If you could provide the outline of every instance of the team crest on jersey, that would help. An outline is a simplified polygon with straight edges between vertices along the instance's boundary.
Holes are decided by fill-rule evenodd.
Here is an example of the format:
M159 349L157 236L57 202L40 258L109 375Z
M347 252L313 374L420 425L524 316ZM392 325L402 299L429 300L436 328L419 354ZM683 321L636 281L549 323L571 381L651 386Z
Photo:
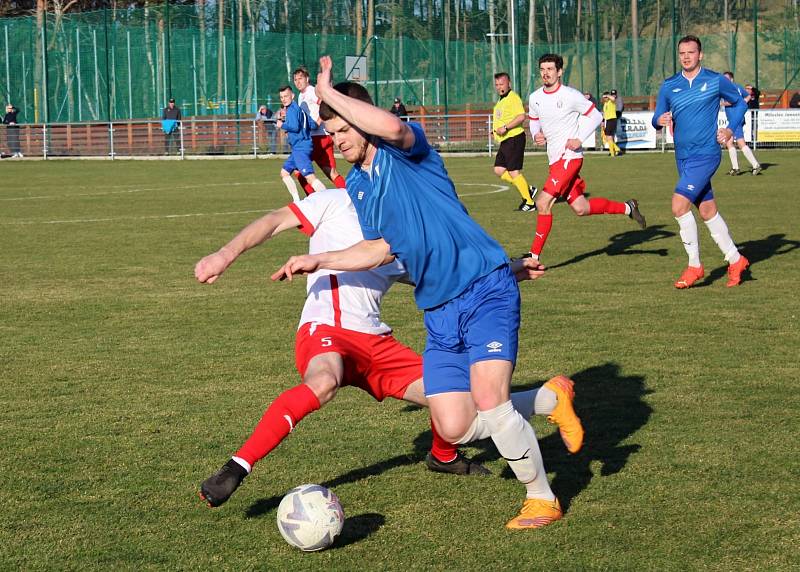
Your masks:
M705 92L706 91L708 87L707 83L704 83L700 89L701 92Z
M562 100L558 100L556 104L556 106L559 110L560 109L563 107L563 102Z

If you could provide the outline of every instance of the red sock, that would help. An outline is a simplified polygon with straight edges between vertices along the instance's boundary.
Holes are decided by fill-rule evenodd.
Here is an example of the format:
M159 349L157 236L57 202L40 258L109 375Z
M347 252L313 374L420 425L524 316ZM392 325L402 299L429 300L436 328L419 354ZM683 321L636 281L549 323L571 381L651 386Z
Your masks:
M432 419L431 420L431 426L433 437L433 441L431 449L431 454L440 461L446 463L455 460L457 453L457 447L443 439L438 433Z
M338 175L333 181L334 184L336 188L344 189L346 186L344 177L342 175Z
M314 188L308 183L307 179L298 172L295 172L295 176L302 187L306 195L307 196L315 192Z
M590 215L603 214L626 214L626 207L625 203L613 201L601 197L599 198L589 198L590 211Z
M281 442L306 415L320 408L320 402L311 389L306 384L301 384L280 394L270 405L267 409L251 435L235 456L240 457L252 465L264 457Z
M538 257L540 255L552 227L552 214L545 215L540 213L537 216L537 221L535 235L531 248L531 253Z

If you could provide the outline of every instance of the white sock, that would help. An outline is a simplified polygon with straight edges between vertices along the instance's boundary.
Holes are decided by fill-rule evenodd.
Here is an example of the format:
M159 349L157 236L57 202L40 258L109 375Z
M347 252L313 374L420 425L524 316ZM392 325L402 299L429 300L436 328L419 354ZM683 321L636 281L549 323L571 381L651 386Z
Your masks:
M738 170L739 168L737 152L735 147L728 147L728 151L732 167L732 169Z
M300 198L299 197L298 190L294 180L292 176L283 176L282 179L289 192L292 197L294 202L299 202Z
M750 164L751 164L752 168L758 168L759 164L749 146L745 145L742 149L743 154Z
M675 217L680 227L680 236L689 259L689 266L697 267L701 266L699 248L699 244L698 231L695 219L693 213L690 211L680 217Z
M478 411L478 417L486 423L490 430L492 439L498 451L506 460L518 479L527 487L527 498L539 498L551 501L556 499L549 485L537 439L532 427L513 407L510 400L489 411Z
M324 184L321 180L317 178L311 184L312 188L317 192L326 190L326 186Z
M719 211L713 218L705 222L713 239L723 253L726 261L730 264L738 262L740 255L738 250L731 237L727 226Z
M512 405L524 419L529 419L534 413L538 415L550 415L557 404L557 394L548 388L541 387L536 389L511 393L510 397ZM490 437L489 425L477 415L467 432L457 440L455 444L465 444Z
M245 460L241 458L236 456L232 456L232 460L241 466L246 470L248 474L252 471L252 466Z
M552 413L556 406L558 401L558 398L556 393L550 389L545 387L541 387L536 390L535 401L535 414L540 415L548 415Z

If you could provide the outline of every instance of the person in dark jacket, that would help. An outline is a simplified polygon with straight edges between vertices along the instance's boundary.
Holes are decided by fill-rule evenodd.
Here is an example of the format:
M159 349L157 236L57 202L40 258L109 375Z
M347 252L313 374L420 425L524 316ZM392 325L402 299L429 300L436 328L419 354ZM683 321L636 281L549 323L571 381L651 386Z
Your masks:
M164 108L162 115L162 130L165 134L165 152L167 155L170 151L174 137L179 131L179 125L182 119L181 111L179 107L176 106L174 98L170 98L168 102L168 106Z
M396 97L392 107L389 111L394 115L398 117L404 121L408 120L407 114L408 115L406 108L399 97Z
M9 149L13 157L23 158L20 147L19 130L17 115L19 110L10 103L8 103L5 110L5 114L1 122L6 125L6 136Z

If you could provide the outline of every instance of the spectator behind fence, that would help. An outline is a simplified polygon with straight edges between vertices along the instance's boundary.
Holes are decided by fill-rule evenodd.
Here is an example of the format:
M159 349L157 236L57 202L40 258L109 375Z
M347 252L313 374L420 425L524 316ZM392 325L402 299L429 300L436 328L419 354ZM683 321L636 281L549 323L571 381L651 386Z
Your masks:
M3 118L2 123L6 125L6 137L8 146L12 157L22 158L23 156L20 149L19 128L17 119L18 109L14 107L11 103L8 103L5 110L5 114Z
M794 93L789 102L789 108L800 108L800 91Z
M618 118L622 115L624 107L624 103L622 97L618 93L616 89L612 89L610 92L610 95L613 96L616 109L616 117Z
M747 104L748 109L760 109L760 92L757 88L750 84L745 84L745 89L750 93L750 98Z
M399 97L396 97L392 106L389 111L394 115L404 121L408 120L407 116L407 112L406 108Z
M168 106L164 108L162 115L162 130L165 135L164 146L165 144L165 154L169 154L175 134L179 132L179 124L182 118L180 109L175 104L175 98L170 98L168 102Z
M270 154L275 154L277 146L277 131L275 119L273 116L273 112L265 105L261 105L258 110L254 118L254 121L259 129L263 129L267 148Z
M597 107L598 107L598 103L596 98L589 92L584 92L583 94L585 98Z

